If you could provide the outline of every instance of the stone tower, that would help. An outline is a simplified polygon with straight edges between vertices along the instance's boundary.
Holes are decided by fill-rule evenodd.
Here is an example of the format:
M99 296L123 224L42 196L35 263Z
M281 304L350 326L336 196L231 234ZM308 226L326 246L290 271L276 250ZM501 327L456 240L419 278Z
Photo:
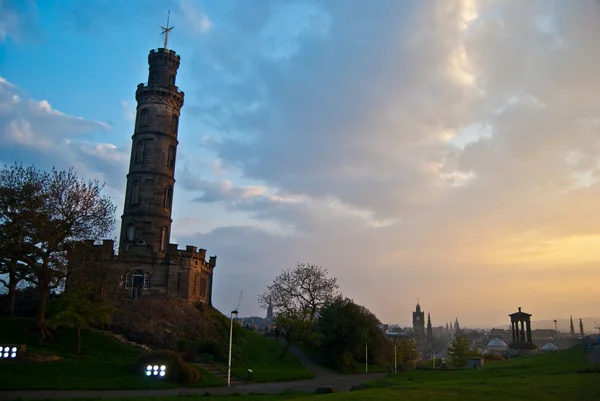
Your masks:
M175 178L175 167L178 142L177 138L180 112L184 102L184 93L175 86L177 71L180 64L180 57L172 50L161 48L151 51L148 57L149 71L147 84L139 84L136 92L137 110L126 190L120 237L119 250L120 255L126 254L134 245L148 246L159 255L165 253L170 239L172 219L172 209Z
M150 51L148 58L149 69L148 82L139 84L136 91L137 112L132 142L132 149L126 185L118 255L114 251L114 241L105 239L101 245L94 244L94 240L83 241L68 256L70 265L77 266L83 280L88 268L101 268L107 271L107 282L99 284L101 293L107 298L138 298L180 299L212 305L213 273L216 266L216 256L211 256L206 260L206 250L192 245L186 245L184 249L179 249L177 244L170 243L174 186L180 112L184 102L184 94L175 84L181 57L172 50L167 49L167 37L164 47ZM69 285L76 285L76 279L71 279ZM170 30L167 23L164 34Z
M427 341L425 329L424 312L422 311L419 303L417 303L415 312L413 312L413 333L415 344L416 349L420 354L422 358L426 358L428 349L427 345Z

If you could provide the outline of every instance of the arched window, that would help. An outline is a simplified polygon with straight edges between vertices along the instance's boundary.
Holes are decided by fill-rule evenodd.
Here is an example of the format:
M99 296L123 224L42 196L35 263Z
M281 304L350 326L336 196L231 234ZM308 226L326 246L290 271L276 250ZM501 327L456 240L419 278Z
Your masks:
M135 225L132 223L128 225L126 235L127 241L131 241L130 242L134 241L135 237Z
M125 288L131 288L133 283L133 277L131 272L126 272L125 277Z
M175 114L172 115L171 126L171 130L175 131L176 133L178 126L178 116Z
M150 83L154 83L157 79L157 75L156 72L151 70L150 73Z
M170 81L170 85L173 85L174 87L175 83L175 78L177 78L173 75L171 75L169 81Z
M136 159L135 157L136 163L142 163L144 162L145 150L145 144L143 141L139 141L136 148Z
M143 290L147 290L150 288L151 284L151 277L150 273L144 273Z
M172 168L176 167L175 166L175 148L174 146L170 146L168 150L168 156L167 165Z
M140 119L139 124L140 126L144 126L149 124L149 113L148 109L143 109L140 114Z
M164 200L164 208L170 209L172 205L173 192L172 187L168 186L167 185L165 189Z
M167 242L167 229L168 228L164 227L161 229L160 246L160 251L164 251L166 250Z
M136 181L134 181L132 185L132 190L131 203L134 204L138 204L139 200L139 183Z

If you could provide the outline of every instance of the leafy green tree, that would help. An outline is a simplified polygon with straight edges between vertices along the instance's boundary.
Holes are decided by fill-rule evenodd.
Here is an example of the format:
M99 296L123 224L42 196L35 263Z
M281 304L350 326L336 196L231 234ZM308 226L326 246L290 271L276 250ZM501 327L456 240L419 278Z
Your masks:
M398 365L404 366L418 359L419 354L416 349L415 343L412 339L408 338L399 338L395 341L396 349L396 358Z
M103 186L97 181L86 181L79 179L73 169L60 171L54 168L49 173L39 170L32 166L26 168L21 164L15 164L0 171L0 225L5 233L17 246L11 254L0 248L4 259L18 259L18 266L26 265L24 279L37 287L40 295L37 318L37 324L45 335L45 312L49 293L63 284L69 268L67 256L75 244L84 239L98 239L110 233L115 225L114 213L116 208L108 197L102 195ZM19 201L19 195L31 191L34 195L31 199ZM21 232L13 230L21 222Z
M318 319L318 328L320 335L320 354L324 357L327 364L332 367L347 372L355 372L358 363L365 362L365 345L367 345L368 361L375 364L389 361L389 351L391 345L379 328L379 322L375 315L363 306L358 305L349 299L339 297L322 309Z
M0 172L0 274L8 279L0 279L1 283L8 289L8 314L14 317L15 309L17 288L20 282L26 278L29 271L28 266L22 260L22 256L29 250L33 232L33 226L37 211L44 205L43 183L44 175L33 167L25 168L18 166Z
M467 365L469 355L470 343L468 339L463 335L459 335L453 339L451 345L448 349L448 355L450 359L451 364L456 367L463 367Z
M313 330L314 326L314 322L308 318L305 312L301 311L287 310L289 311L283 311L277 314L274 319L274 322L281 336L285 339L286 343L280 357L283 358L291 345L293 344L302 342L310 346L316 343L318 334Z
M62 293L58 302L59 308L59 312L54 316L49 319L49 324L54 328L61 326L68 328L74 328L77 333L77 338L76 351L77 355L81 355L81 329L92 324L107 324L111 322L114 308L108 304L104 298L98 297L93 294L93 289L82 286L78 286Z

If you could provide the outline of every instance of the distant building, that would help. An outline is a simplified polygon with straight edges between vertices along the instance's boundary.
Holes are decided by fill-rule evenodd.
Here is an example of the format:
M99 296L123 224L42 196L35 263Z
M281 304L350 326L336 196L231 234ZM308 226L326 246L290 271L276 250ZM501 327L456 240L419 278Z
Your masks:
M413 312L413 338L415 343L416 351L420 354L421 358L427 358L428 356L429 350L425 328L424 312L422 311L419 303L417 303L415 312Z
M497 355L504 356L507 354L508 349L508 345L502 340L498 338L494 338L487 344L486 348L486 352L489 354L493 354Z

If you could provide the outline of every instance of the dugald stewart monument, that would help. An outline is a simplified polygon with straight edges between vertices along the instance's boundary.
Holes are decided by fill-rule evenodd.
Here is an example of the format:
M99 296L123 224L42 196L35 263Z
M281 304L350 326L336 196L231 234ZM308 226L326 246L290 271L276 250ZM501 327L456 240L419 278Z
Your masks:
M212 305L213 271L216 265L216 255L206 260L206 250L189 245L184 250L178 249L178 244L170 244L173 197L174 192L179 120L184 102L184 94L176 85L177 72L180 65L180 56L167 48L169 29L168 25L162 30L165 35L164 47L150 51L148 58L149 71L147 84L139 83L136 91L137 111L129 167L126 183L124 207L122 216L118 254L114 253L114 240L103 240L101 244L94 244L93 240L83 242L69 258L74 270L99 269L105 271L104 280L96 287L106 298L154 298L181 299ZM85 274L79 277L85 280Z

